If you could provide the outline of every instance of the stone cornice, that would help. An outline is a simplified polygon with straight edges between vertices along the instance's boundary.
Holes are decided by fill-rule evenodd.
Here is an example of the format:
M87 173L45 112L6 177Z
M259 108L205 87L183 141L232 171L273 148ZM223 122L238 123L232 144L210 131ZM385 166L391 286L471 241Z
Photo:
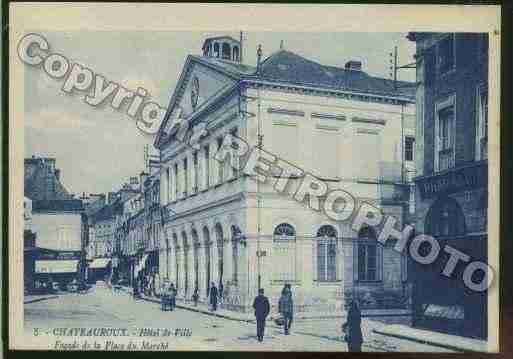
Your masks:
M358 117L352 117L351 121L353 122L360 123L365 123L369 124L382 125L384 126L386 123L386 121L382 119L374 119Z
M220 206L222 206L235 201L241 200L243 197L242 191L231 196L227 197L215 202L202 205L170 216L167 224L177 219L181 218L203 211Z
M402 95L393 95L381 94L367 93L349 90L350 89L334 89L303 85L270 81L255 79L245 79L241 81L249 87L258 88L278 89L296 93L300 92L306 94L327 96L325 95L347 99L360 101L385 103L399 105L405 103L415 104L415 98Z

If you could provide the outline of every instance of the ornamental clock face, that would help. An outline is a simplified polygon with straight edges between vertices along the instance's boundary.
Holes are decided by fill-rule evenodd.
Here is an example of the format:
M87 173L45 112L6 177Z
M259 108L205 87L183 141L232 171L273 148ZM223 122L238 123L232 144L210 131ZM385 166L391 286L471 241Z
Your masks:
M199 81L197 77L195 76L192 81L191 92L191 102L193 110L195 110L197 106L199 95Z

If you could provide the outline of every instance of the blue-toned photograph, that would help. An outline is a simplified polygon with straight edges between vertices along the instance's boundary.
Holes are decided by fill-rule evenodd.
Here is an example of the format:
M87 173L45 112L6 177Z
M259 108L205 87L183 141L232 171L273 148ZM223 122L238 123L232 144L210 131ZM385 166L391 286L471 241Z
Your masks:
M13 39L17 52L12 59L23 71L24 231L22 264L24 337L47 341L49 350L164 351L179 350L381 352L490 352L489 290L496 287L488 237L489 191L488 181L489 129L489 32L318 32L228 31L55 30L27 32Z

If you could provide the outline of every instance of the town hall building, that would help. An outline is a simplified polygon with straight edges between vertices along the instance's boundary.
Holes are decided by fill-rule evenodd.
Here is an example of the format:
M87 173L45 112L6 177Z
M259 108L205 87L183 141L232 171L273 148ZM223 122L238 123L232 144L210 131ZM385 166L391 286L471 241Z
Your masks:
M293 194L307 173L324 182L330 190L341 189L351 194L357 201L371 203L396 218L400 227L414 211L411 181L414 172L415 94L414 84L374 77L365 72L361 62L349 59L340 67L319 64L282 47L264 59L259 48L256 67L241 63L242 49L239 41L227 36L206 39L201 54L188 56L154 144L161 156L160 202L163 208L163 224L159 247L159 276L172 282L178 287L178 298L189 300L197 287L201 302L207 302L211 282L223 290L222 308L238 311L249 311L258 288L264 288L274 307L284 284L291 284L297 312L340 312L348 299L356 297L365 308L402 308L408 306L409 292L406 258L392 249L389 242L384 248L376 241L376 232L368 226L355 233L349 222L338 222L294 200ZM239 137L252 147L258 146L301 171L289 173L287 193L276 192L272 181L261 183L225 162L218 162L214 157L227 133ZM181 136L177 119L191 127L205 123L207 135L200 138L198 147L191 147Z

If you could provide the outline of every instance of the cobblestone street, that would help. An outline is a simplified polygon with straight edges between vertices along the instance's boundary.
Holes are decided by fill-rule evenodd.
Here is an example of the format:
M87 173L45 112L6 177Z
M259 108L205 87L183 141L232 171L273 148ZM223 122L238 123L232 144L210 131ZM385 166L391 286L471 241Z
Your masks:
M321 351L347 351L346 343L341 340L340 326L343 319L312 319L295 321L291 335L283 336L281 329L268 324L263 344L256 341L255 324L226 319L182 309L171 312L161 312L159 304L143 300L135 300L125 292L114 292L107 288L96 288L86 294L67 294L51 299L25 304L25 331L27 335L33 335L35 329L44 330L67 327L104 328L126 328L129 332L138 336L143 328L169 328L173 334L177 328L182 335L168 337L169 346L166 350L228 350ZM384 336L372 333L372 329L381 323L364 319L362 324L365 340L363 351L447 351L441 348ZM154 343L160 343L163 337L151 337L138 338ZM183 335L184 330L190 330L191 336ZM52 342L60 338L52 336Z

